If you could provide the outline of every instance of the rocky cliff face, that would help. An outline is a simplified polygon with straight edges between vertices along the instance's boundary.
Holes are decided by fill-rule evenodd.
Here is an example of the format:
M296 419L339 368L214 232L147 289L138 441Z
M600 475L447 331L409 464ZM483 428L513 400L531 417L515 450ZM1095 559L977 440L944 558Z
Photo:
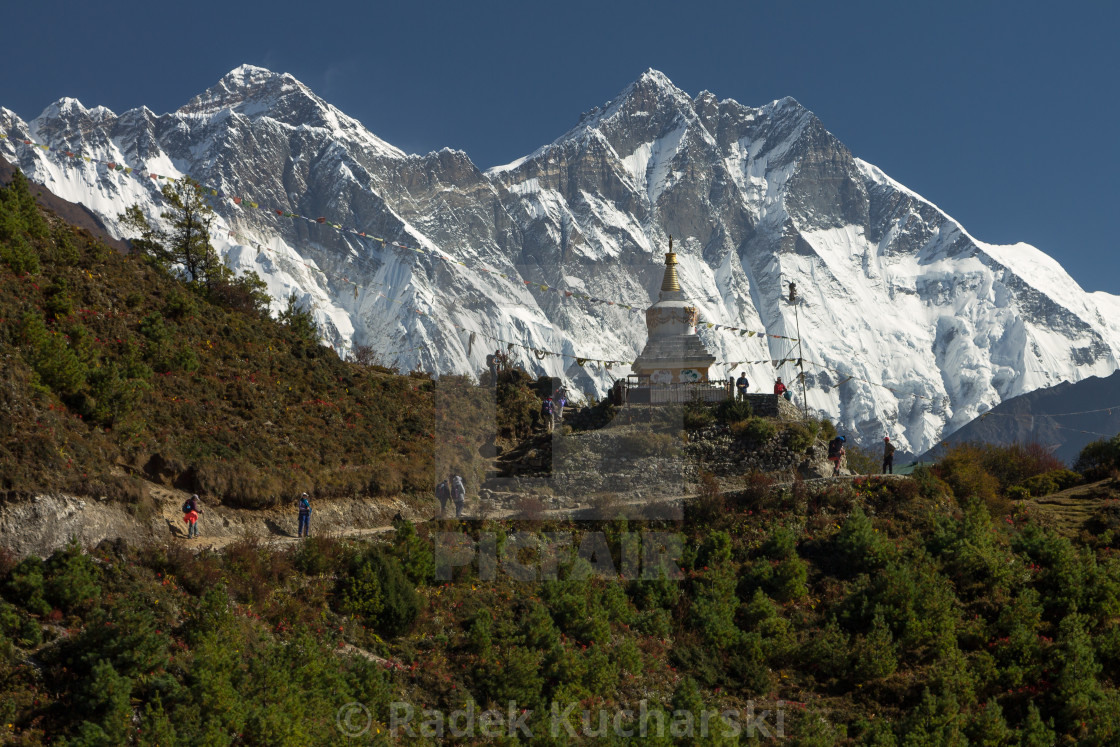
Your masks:
M627 369L577 365L576 357L632 360L646 342L642 310L656 298L669 233L677 237L682 285L709 323L802 338L800 351L787 340L700 326L716 361L714 377L745 369L754 389L767 390L775 377L796 378L792 365L727 363L804 358L808 404L869 444L888 432L904 451L920 452L1005 398L1057 383L1116 371L1120 332L1100 309L1118 305L1115 296L1084 293L1055 262L1034 247L984 245L929 202L852 155L811 112L789 98L754 109L704 92L692 98L652 69L557 140L509 165L481 171L460 151L406 156L288 76L244 65L174 113L157 115L144 108L120 114L62 99L29 123L0 108L0 153L59 195L86 205L118 232L117 215L132 202L159 216L158 181L61 154L65 150L167 176L188 175L245 201L216 200L223 228L215 243L234 267L259 271L278 300L294 292L313 309L327 340L342 351L355 344L370 344L386 362L440 372L478 372L498 339L515 343L509 355L530 371L566 378L579 388L600 393ZM316 217L385 239L388 245L276 212ZM438 251L462 264L391 246L392 242ZM632 304L638 311L577 299L580 294ZM785 300L791 280L802 298L796 309ZM50 145L51 152L21 144L21 137ZM541 358L531 348L564 354ZM575 293L568 298L539 284Z

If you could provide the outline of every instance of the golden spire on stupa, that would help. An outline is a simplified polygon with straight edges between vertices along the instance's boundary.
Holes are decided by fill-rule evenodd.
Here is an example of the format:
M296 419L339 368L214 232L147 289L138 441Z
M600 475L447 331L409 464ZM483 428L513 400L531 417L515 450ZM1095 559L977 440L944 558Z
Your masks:
M667 292L677 292L681 290L677 273L677 263L676 254L672 251L673 243L671 234L669 237L669 250L666 254L666 268L665 273L661 287L661 290Z

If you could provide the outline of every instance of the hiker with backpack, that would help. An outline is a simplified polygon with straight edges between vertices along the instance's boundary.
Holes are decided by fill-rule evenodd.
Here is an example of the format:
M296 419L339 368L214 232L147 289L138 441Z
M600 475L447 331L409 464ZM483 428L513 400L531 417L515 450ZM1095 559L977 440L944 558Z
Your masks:
M187 526L187 538L198 538L197 523L199 515L203 512L199 505L199 496L194 494L182 505L182 510L184 515L183 519Z
M297 538L302 537L306 538L310 536L309 524L311 509L308 492L303 492L297 502L298 510L298 521Z
M456 518L459 519L462 517L462 513L465 501L465 488L461 476L454 474L451 478L451 484L450 488L456 511Z
M554 405L552 397L548 396L542 403L541 410L541 416L546 432L551 434L554 424L553 419Z
M563 421L564 411L567 401L567 393L565 388L562 386L556 390L554 402L556 406L557 414L557 420L561 422Z
M440 516L443 517L446 510L446 504L451 498L451 490L448 479L438 484L435 489L435 494L440 504Z
M833 462L833 468L832 477L840 476L840 465L845 453L844 445L846 441L845 436L839 435L829 442L828 449L828 459Z
M884 438L884 451L882 473L885 474L893 474L893 459L895 448L890 442L889 435Z

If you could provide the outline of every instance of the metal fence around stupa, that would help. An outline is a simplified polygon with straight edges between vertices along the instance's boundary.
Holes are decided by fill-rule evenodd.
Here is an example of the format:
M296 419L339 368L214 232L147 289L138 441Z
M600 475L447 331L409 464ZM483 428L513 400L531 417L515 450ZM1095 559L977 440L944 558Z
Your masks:
M641 382L624 381L621 392L624 402L635 404L685 404L696 401L709 402L718 402L732 397L732 392L726 383L700 382L657 384Z

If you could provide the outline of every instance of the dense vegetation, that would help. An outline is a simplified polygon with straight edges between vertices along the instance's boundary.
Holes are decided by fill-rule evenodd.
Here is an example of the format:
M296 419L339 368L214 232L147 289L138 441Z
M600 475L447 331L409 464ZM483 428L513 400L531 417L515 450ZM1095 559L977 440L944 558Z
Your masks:
M402 376L385 368L347 363L318 342L309 312L292 301L276 320L269 317L256 276L234 278L216 258L197 225L183 227L185 204L191 221L204 222L206 214L188 183L168 190L172 231L138 228L137 252L123 257L90 236L39 210L24 177L18 172L10 185L0 189L0 411L0 493L27 494L52 488L143 503L146 489L138 474L246 507L268 506L307 490L323 497L429 492L436 464L461 470L468 479L477 471L477 444L494 425L482 408L487 398L463 380L445 376L437 386L425 373Z
M636 708L641 700L672 718L709 708L755 710L782 708L785 739L791 744L1115 744L1120 735L1120 565L1108 541L1060 536L1022 508L992 516L984 499L954 492L959 476L979 471L981 484L1005 479L958 455L909 479L861 478L814 492L804 487L721 494L713 479L681 523L638 521L397 525L396 537L384 544L344 543L324 537L281 551L246 540L221 554L103 546L89 555L72 546L47 558L0 563L0 718L15 743L36 744L63 734L70 744L329 744L340 740L335 711L351 701L366 704L383 738L394 700L449 712L468 703L505 710L509 701L533 711L527 723L539 744L554 728L549 705L579 703L571 728L583 736L580 710ZM501 569L490 579L475 564L455 569L452 581L437 581L433 546L436 532L495 533L499 559L514 532L573 532L572 548L602 532L614 571L603 574L603 556L559 562L557 578L524 581ZM623 558L646 531L678 533L683 541L680 580L622 578ZM735 743L715 722L708 743ZM1017 450L1007 449L999 464L1013 463ZM563 727L554 743L571 741ZM517 555L532 568L534 555Z

